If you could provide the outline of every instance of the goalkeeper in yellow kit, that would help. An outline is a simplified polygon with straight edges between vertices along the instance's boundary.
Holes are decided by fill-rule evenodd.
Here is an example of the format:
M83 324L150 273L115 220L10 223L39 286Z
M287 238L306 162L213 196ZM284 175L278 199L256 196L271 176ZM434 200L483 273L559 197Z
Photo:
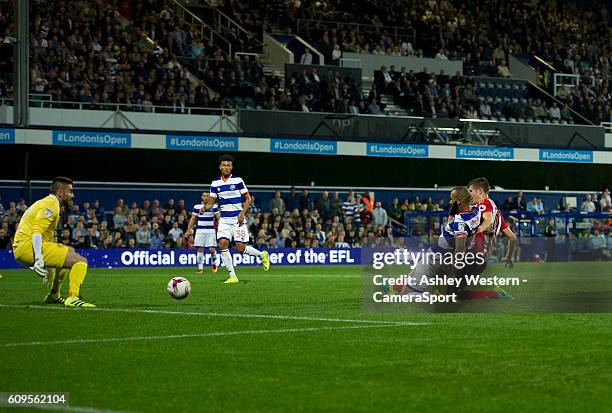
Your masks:
M87 260L76 252L73 248L54 242L54 236L59 222L60 204L70 208L74 197L73 188L73 182L70 178L58 177L53 180L50 190L50 195L36 202L27 209L20 221L14 238L13 253L16 260L24 266L28 266L44 279L43 284L51 283L51 291L45 299L45 303L56 304L63 304L67 307L75 307L90 308L96 305L82 301L80 294L80 289L87 272ZM68 298L64 299L60 293L61 284L66 275L69 275L69 285Z

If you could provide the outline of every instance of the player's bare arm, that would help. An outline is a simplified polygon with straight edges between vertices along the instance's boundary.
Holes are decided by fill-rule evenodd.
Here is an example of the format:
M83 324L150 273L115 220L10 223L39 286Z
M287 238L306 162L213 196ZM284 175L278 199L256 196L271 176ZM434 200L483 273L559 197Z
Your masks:
M492 212L489 211L482 214L482 221L478 229L477 233L481 233L486 231L490 229L493 223L493 216Z
M238 220L239 224L243 224L245 216L247 210L251 204L252 200L250 194L247 192L242 195L243 197L243 202L242 209L239 215L238 216Z
M514 255L516 248L517 238L513 231L509 228L503 229L503 233L509 240L508 251L506 255L502 260L507 268L513 268L513 262L512 258Z
M192 215L188 223L187 229L185 233L185 238L187 238L193 234L193 226L196 220L196 216Z
M455 257L453 262L456 263L463 259L463 254L465 253L467 240L467 235L461 234L457 234L455 237L455 246L454 253ZM457 273L458 269L454 264L450 270L449 277L455 277Z
M466 245L467 237L468 236L460 234L455 236L455 254L464 253L466 249Z

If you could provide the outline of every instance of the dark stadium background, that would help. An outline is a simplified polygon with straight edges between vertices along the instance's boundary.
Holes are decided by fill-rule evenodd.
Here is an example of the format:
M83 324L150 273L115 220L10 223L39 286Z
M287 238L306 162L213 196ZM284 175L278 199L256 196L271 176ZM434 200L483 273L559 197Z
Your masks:
M322 155L240 153L235 155L236 160L235 169L238 175L248 177L251 184L309 186L313 181L317 186L394 187L419 187L452 186L466 183L477 175L487 176L491 183L509 189L527 189L544 191L546 186L553 190L584 190L584 182L594 182L597 188L606 187L612 180L612 165L523 162L473 161L431 159L420 159L345 157ZM47 179L49 164L54 164L58 174L78 177L81 181L158 182L208 184L211 176L217 174L216 161L221 153L124 149L101 149L61 148L16 145L3 147L3 166L2 179L26 179L36 180Z

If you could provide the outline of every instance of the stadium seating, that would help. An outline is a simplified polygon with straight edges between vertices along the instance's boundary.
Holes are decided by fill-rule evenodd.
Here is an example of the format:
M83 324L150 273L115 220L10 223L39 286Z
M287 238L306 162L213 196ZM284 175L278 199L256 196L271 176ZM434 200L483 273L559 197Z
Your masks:
M590 8L581 8L576 1L561 4L508 1L485 6L478 2L443 1L418 2L402 0L391 5L381 0L370 2L367 11L357 10L346 2L219 2L219 8L246 29L249 38L260 38L264 32L296 32L321 51L329 64L339 63L334 50L393 55L415 55L462 60L466 76L506 77L504 62L510 54L536 56L550 63L557 72L573 73L583 77L578 87L564 89L558 97L563 116L549 116L535 113L543 103L528 99L522 86L510 86L494 80L476 81L479 102L473 102L476 112L483 100L493 107L494 119L524 121L570 123L577 120L569 113L569 108L595 123L610 120L608 63L602 41L608 32L608 8L603 3L593 2ZM265 69L257 56L229 56L176 14L170 5L158 0L117 2L103 8L102 4L77 3L69 8L46 0L33 3L31 58L32 93L51 99L54 107L108 109L117 106L122 110L151 111L152 106L168 107L171 112L186 113L185 107L206 107L303 110L298 104L301 95L293 89L283 94L282 79ZM355 100L356 113L384 113L384 103L377 96L350 100L341 104L336 96L335 100L305 95L309 110L347 111L351 100ZM0 99L11 94L13 81L7 52L0 63ZM554 28L573 25L580 33L564 30L554 46L525 35L526 26L534 33L551 33ZM10 2L1 4L0 36L10 40L12 37L10 21L14 13ZM460 116L469 109L462 102L447 101L444 108L436 104L435 111ZM237 49L254 51L243 32L229 40ZM541 85L552 88L550 75L541 74ZM577 46L574 35L590 46ZM434 113L423 109L425 117Z
M308 194L291 196L286 194L278 200L273 199L274 192L253 192L254 202L247 215L251 238L259 247L290 246L299 247L336 246L336 242L345 242L352 246L386 245L395 236L406 233L417 236L439 231L439 219L445 218L447 205L444 199L428 193L415 191L411 198L394 198L382 204L388 219L381 224L375 210L368 209L359 194L350 199L348 195ZM78 248L120 248L130 246L158 248L189 247L194 241L182 238L192 211L183 199L168 199L164 204L154 198L142 202L118 200L106 206L96 200L74 205L70 211L64 210L57 237L60 241ZM573 210L548 194L531 194L525 208L514 206L515 193L497 195L496 202L520 235L537 235L550 217L556 217L561 225L570 225L578 239L588 238L595 229L608 236L610 225L609 219L583 219L578 215L566 216L560 213ZM15 225L27 207L24 200L0 205L3 242L0 247L8 249ZM579 200L579 210L584 211L612 211L612 206L606 206L601 194L593 194L593 207ZM155 237L153 245L141 243L140 231ZM539 213L532 207L536 201L543 205ZM577 226L576 222L589 223L587 227ZM340 235L344 241L337 241ZM176 221L177 229L172 228ZM147 240L152 237L141 237Z

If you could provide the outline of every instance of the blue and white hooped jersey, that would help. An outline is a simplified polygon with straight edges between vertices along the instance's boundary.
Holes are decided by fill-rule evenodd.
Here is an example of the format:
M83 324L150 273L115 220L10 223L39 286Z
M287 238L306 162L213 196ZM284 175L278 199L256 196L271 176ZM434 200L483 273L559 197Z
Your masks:
M468 237L474 234L477 230L481 220L481 213L478 207L473 207L470 212L459 213L453 216L447 223L438 239L438 247L443 250L454 250L455 246L455 238L459 235L464 235Z
M226 180L219 178L211 183L210 194L211 197L215 198L220 210L220 223L228 224L232 225L237 223L237 218L242 209L242 195L248 193L248 190L242 178L230 175L230 177Z
M197 217L196 231L199 231L203 233L215 233L214 227L214 223L215 215L220 211L215 203L210 209L202 212L199 211L203 208L203 204L194 204L192 215Z

